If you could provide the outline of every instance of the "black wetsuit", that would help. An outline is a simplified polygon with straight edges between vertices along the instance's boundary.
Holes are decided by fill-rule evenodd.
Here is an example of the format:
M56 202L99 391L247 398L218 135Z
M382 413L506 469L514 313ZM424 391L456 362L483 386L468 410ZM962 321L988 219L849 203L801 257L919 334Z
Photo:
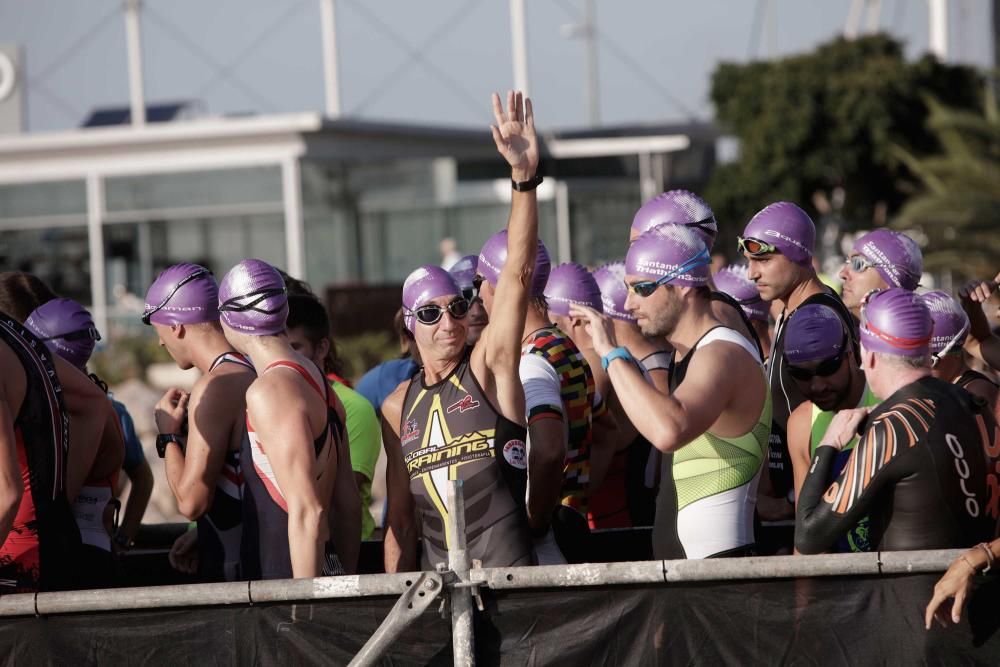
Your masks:
M448 563L447 552L452 539L447 530L448 480L463 479L466 528L466 546L470 559L481 560L485 568L532 564L533 554L525 509L527 474L526 429L502 416L490 403L471 369L470 352L465 355L450 375L433 385L426 386L423 371L410 381L404 400L399 429L401 445L421 526L423 545L422 569L433 569L437 563Z
M773 400L772 425L769 440L768 465L774 497L785 497L794 489L793 472L787 444L787 422L790 415L806 398L798 389L795 382L786 369L783 355L784 337L788 321L793 318L796 311L781 314L776 324L773 344L768 364L768 380ZM832 292L823 292L806 298L798 307L817 304L830 307L844 323L852 344L856 359L861 360L858 339L858 326L852 315L839 297Z
M960 548L993 539L1000 510L1000 485L995 466L1000 455L1000 439L994 419L981 399L950 383L927 376L900 389L872 411L867 425L846 466L832 484L827 484L838 452L830 446L818 447L797 503L796 548L806 554L825 552L866 513L871 517L871 542L879 551Z
M972 382L979 381L983 381L988 383L995 388L998 388L998 384L993 380L984 374L974 370L970 369L967 370L958 378L953 383L960 387L967 388Z
M13 417L18 460L24 489L10 532L0 548L0 594L44 590L59 590L75 587L78 563L73 560L81 551L82 543L80 533L65 494L65 482L69 424L63 401L62 390L50 353L44 344L18 322L0 312L0 340L6 343L18 358L26 378L26 390L20 410Z

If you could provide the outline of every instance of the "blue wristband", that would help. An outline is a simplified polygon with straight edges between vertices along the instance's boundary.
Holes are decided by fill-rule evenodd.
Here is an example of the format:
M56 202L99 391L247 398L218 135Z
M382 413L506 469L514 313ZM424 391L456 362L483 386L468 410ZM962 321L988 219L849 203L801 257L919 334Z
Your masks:
M623 347L617 347L613 349L606 355L601 358L602 367L606 372L611 362L617 359L624 359L633 362L634 360L627 348Z

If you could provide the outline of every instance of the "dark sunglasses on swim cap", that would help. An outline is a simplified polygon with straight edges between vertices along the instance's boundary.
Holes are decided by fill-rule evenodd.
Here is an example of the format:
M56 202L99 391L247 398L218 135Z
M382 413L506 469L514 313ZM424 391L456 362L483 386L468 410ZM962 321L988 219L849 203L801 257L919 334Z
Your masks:
M841 348L837 355L831 358L822 361L812 370L799 367L793 365L788 362L787 355L785 358L786 367L790 376L796 380L803 381L807 381L817 376L822 377L829 377L836 373L840 368L847 351L847 337L845 333L841 343Z
M653 294L659 286L663 285L695 268L709 264L712 260L707 249L703 250L683 264L670 272L666 275L655 281L641 281L629 284L626 280L625 284L628 291L644 298Z
M739 236L737 240L738 250L747 256L757 258L778 252L777 247L772 244L750 237L746 238Z
M446 308L436 304L428 304L411 311L418 321L426 325L433 325L440 321ZM469 302L464 298L458 298L447 304L447 310L453 319L462 319L466 317L469 311L470 306Z
M470 305L480 299L480 293L482 285L484 279L480 276L476 275L473 279L471 288L463 289L462 292L463 297L468 301Z
M267 315L274 314L282 310L285 306L284 301L273 308L269 309L256 307L262 302L274 297L286 294L286 287L272 288L263 289L244 295L231 298L219 305L219 312L241 312L252 311ZM239 303L247 299L251 300Z
M207 275L212 275L211 271L207 269L200 269L182 279L177 283L163 300L157 305L149 308L145 310L142 316L142 322L147 325L150 325L150 320L151 316L166 306L169 301L178 291L183 286L197 279Z
M101 341L101 336L98 330L94 326L83 329L41 338L39 340L43 342L58 339L62 339L66 341L72 341L89 339L95 341Z

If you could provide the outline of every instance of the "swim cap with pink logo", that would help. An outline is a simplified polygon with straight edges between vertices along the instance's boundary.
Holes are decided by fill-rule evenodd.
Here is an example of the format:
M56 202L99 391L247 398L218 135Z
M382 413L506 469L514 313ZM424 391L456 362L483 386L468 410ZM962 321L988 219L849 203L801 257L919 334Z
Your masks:
M545 291L549 311L560 316L569 316L570 304L577 304L590 307L603 313L602 294L600 288L594 278L586 268L578 264L570 262L562 264L552 269Z
M218 303L218 287L215 279L210 270L197 264L181 263L169 267L162 272L147 290L142 318L146 325L153 323L163 325L192 324L215 321L219 320Z
M628 292L624 281L625 275L625 267L624 262L612 262L604 265L595 270L592 275L600 291L603 311L609 317L627 322L636 322L636 317L624 308Z
M656 227L644 233L633 241L628 251L625 262L626 275L637 276L682 287L690 287L706 285L710 274L710 257L707 247L698 234L687 227L676 224L664 224Z
M288 300L286 287L278 270L260 259L246 259L235 265L225 276L219 286L219 309L221 322L237 332L258 336L276 335L285 331L288 312Z
M784 346L783 353L788 363L795 365L815 361L822 361L833 358L840 354L848 344L849 338L843 322L834 310L826 306L818 304L807 304L796 309L789 318L783 338Z
M769 318L770 302L762 299L753 281L748 278L746 265L729 265L715 273L712 277L716 289L734 298L739 304L749 319L767 322Z
M101 338L90 313L74 300L66 298L58 298L47 302L34 310L25 321L25 327L46 344L50 350L78 368L84 369L94 350L96 344Z
M495 289L500 274L508 256L507 241L508 234L506 229L491 236L484 245L479 255L477 273L483 276ZM546 284L548 280L551 268L551 260L544 244L539 238L534 271L532 276L531 297L543 297Z
M815 225L806 212L794 203L788 202L777 202L769 205L757 213L745 227L742 237L746 239L755 239L774 246L792 262L802 265L810 265L815 242Z
M933 325L932 337L929 345L930 353L936 357L940 357L950 353L960 353L970 329L970 320L959 302L952 296L946 292L938 290L934 290L918 295L930 313Z
M660 194L647 202L636 212L631 227L632 233L644 233L659 225L671 223L687 226L698 235L710 250L718 233L717 224L711 207L698 195L687 190L675 189Z
M887 229L877 229L858 238L853 245L853 251L862 255L869 260L888 286L912 290L917 289L923 269L922 254L916 242L905 234Z
M899 288L892 288L884 290L874 290L866 295L862 301L860 313L860 337L863 347L869 351L908 357L920 357L928 354L933 328L931 314L919 296L910 291Z
M416 322L415 311L432 300L444 296L462 296L462 290L451 273L437 266L431 265L424 265L413 271L405 280L402 291L402 304L404 312L404 324L410 332L414 332Z

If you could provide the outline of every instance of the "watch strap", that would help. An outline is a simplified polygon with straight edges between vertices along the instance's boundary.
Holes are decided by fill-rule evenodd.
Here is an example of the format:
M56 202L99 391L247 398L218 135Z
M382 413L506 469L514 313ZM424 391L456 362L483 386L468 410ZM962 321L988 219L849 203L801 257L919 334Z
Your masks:
M167 445L172 442L176 443L182 447L183 443L180 437L175 434L158 434L156 438L156 448L159 458L164 458Z
M517 182L512 179L511 182L513 190L520 192L527 192L536 189L544 180L542 176L536 174L534 177L526 181Z
M628 349L620 346L611 350L608 354L604 355L601 359L602 369L607 370L611 362L617 359L623 359L629 361L633 361L633 358Z

